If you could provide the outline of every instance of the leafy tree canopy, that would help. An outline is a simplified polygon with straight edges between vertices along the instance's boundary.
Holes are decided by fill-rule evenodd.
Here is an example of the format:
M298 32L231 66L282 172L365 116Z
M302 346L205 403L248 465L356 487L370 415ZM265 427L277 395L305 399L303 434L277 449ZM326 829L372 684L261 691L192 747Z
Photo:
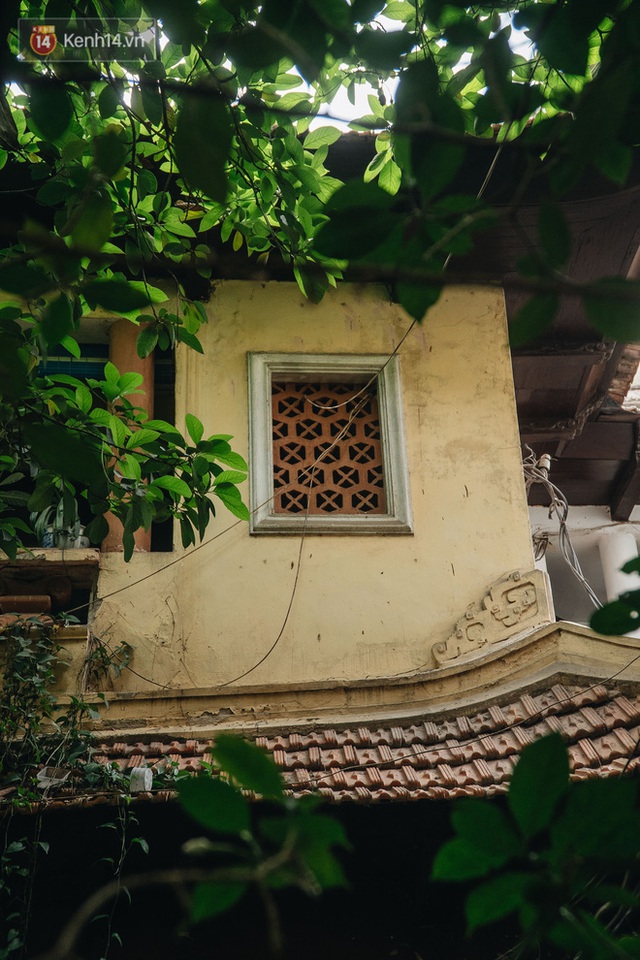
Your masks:
M4 489L10 491L0 518L4 551L13 554L28 526L15 513L16 496L40 517L49 506L70 515L77 495L87 499L93 518L88 532L96 542L104 533L108 506L124 521L127 556L133 548L133 530L178 514L186 546L207 528L214 491L237 516L247 516L237 488L246 467L222 436L203 439L202 426L192 419L188 438L164 422L148 423L129 397L139 384L124 371L107 370L103 382L48 377L40 364L53 350L78 354L77 333L82 317L98 307L138 324L138 353L144 358L156 347L201 349L197 331L207 314L190 296L192 278L214 279L224 274L229 252L243 252L250 273L287 269L314 302L341 276L394 281L399 302L418 321L438 298L450 258L468 252L486 227L512 212L532 182L542 184L539 226L519 282L534 295L515 322L514 336L533 336L551 323L562 291L582 296L589 321L609 337L636 338L639 284L608 279L580 285L564 274L572 243L559 201L591 169L622 187L630 175L638 133L640 2L583 0L469 4L463 0L186 0L5 0L0 15L5 41L0 49L0 159L6 191L0 285L10 299L0 310ZM344 183L331 174L331 149L340 134L327 118L340 90L353 102L359 90L368 89L368 112L350 125L375 135L375 151L362 176ZM519 174L503 208L494 207L482 196L498 153L509 153ZM57 47L41 54L18 30L18 16L56 25ZM65 31L79 33L82 17L96 18L103 34L122 38L107 48L64 44ZM460 193L456 178L472 145L486 159L473 192ZM35 488L15 492L27 460L36 466ZM518 46L514 26L531 42Z

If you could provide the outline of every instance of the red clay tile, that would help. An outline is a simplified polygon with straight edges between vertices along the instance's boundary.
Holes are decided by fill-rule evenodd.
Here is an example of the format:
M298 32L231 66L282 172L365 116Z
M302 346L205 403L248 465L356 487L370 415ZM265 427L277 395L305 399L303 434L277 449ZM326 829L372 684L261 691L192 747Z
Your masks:
M439 738L439 732L436 724L430 721L426 721L423 725L423 743L430 743L437 742Z
M272 753L290 791L298 795L317 791L334 801L366 802L399 799L447 799L459 796L490 796L505 792L519 752L533 740L553 730L561 733L568 742L574 780L640 771L640 757L634 756L640 733L640 696L625 696L598 684L585 688L558 684L537 694L525 694L503 706L492 705L451 718L433 719L385 728L369 727L315 730L307 734L294 733L255 738L257 743ZM186 741L131 743L122 740L97 746L92 759L104 764L114 763L123 771L144 764L161 771L170 760L192 773L201 769L201 761L212 749L213 741ZM43 803L83 804L107 802L105 795L76 797L67 789L67 794L48 797ZM149 797L155 801L174 796L171 791L161 790Z
M562 734L565 730L566 717L560 718L556 716L548 716L542 721L541 728L550 733L558 733Z

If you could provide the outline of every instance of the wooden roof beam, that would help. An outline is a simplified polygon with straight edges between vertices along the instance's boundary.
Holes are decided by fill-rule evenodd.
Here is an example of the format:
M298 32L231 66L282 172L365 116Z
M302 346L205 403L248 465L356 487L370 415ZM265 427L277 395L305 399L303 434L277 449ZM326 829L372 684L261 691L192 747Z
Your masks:
M619 482L615 488L610 504L610 510L613 521L628 521L634 507L640 500L640 427L636 421L635 428L635 440L634 451L626 466Z

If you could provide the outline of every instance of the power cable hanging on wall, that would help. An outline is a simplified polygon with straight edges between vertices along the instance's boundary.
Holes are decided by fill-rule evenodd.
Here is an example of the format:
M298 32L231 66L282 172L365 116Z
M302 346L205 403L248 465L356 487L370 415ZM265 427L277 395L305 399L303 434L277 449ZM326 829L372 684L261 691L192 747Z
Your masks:
M551 465L551 455L544 454L538 458L532 448L527 445L525 449L528 451L523 460L523 468L525 479L525 487L528 495L531 486L541 483L550 499L549 512L550 519L555 515L559 525L558 540L558 545L563 558L585 590L596 609L602 608L602 604L585 577L571 540L567 524L569 505L566 497L558 487L550 481L549 476ZM540 558L538 554L537 550L536 559Z
M75 607L66 613L74 613L86 607L92 607L105 600L115 596L144 582L188 558L239 525L242 521L235 521L208 540L202 542L187 554L178 557L148 574L93 600ZM278 634L265 654L250 667L238 676L225 682L222 686L227 686L236 682L254 671L268 658L279 643L289 619L298 587L309 509L308 504L295 568L294 582L286 612ZM336 437L332 446L343 436L352 420L359 410L362 397L385 368L398 353L419 322L414 318L380 369L373 374L356 393L340 403L331 405L311 404L319 409L336 409L358 400L360 401L352 412L347 425L338 437ZM503 148L502 143L498 148L476 197L481 198L493 175L498 158ZM325 451L306 469L310 473L309 488L313 483L313 474L320 463L328 454L331 447ZM448 253L444 261L443 270L448 267L452 254ZM430 250L431 254L441 245L442 240ZM273 501L273 495L264 503ZM287 484L281 491L292 484ZM253 512L260 508L261 504Z

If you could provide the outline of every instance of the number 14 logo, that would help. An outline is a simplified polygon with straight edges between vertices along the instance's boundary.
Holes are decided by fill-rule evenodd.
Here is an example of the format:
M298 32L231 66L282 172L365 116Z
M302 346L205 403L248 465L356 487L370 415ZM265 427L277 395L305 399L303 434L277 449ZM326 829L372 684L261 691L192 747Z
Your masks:
M31 48L37 55L44 56L48 55L53 52L57 44L57 40L54 25L43 25L41 24L32 26L32 32L30 38L30 44Z

